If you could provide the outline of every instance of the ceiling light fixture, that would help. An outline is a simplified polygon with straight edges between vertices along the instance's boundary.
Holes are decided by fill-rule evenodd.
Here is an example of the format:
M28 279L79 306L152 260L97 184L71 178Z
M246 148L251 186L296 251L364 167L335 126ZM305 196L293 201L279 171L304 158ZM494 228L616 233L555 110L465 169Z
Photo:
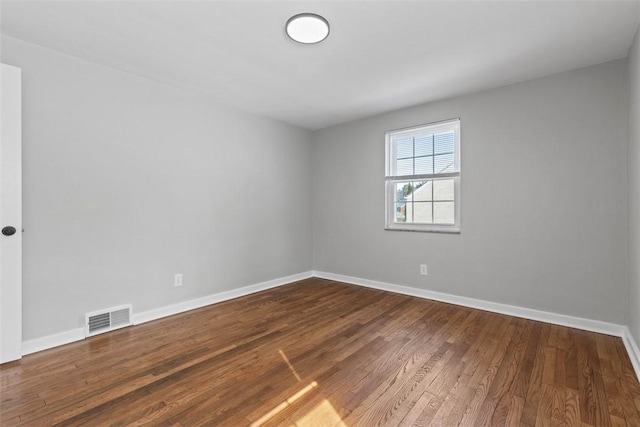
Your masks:
M286 33L291 39L299 43L306 44L313 44L321 42L328 37L330 29L328 21L323 17L319 15L311 13L303 13L292 16L286 23Z

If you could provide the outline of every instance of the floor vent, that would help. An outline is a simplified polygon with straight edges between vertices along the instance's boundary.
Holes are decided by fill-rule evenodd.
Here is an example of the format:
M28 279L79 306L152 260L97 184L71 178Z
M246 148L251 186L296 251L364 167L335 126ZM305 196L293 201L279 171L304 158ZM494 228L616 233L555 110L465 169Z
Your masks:
M124 305L108 309L92 312L85 315L86 320L85 337L89 337L95 335L114 330L131 325L131 315L132 309L131 305Z

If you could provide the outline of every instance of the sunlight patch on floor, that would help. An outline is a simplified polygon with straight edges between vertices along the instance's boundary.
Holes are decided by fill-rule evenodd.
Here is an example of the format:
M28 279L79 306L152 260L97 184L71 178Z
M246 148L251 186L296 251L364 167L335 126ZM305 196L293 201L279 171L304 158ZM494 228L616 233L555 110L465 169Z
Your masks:
M282 357L289 367L293 374L296 378L298 381L302 381L301 377L298 374L295 369L286 356L284 352L280 349L279 352Z
M318 385L316 381L314 381L309 384L278 405L262 417L251 424L251 427L258 427L262 425L286 408L317 387Z
M298 427L321 427L325 426L330 427L336 426L337 427L347 427L342 421L341 418L329 401L325 399L307 414L298 419L294 425Z

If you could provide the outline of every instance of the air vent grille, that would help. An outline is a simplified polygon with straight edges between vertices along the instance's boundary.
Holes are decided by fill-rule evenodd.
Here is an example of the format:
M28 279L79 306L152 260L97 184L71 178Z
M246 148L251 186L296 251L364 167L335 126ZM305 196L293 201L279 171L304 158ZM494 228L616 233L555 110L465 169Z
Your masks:
M118 310L111 312L111 324L113 327L125 325L125 326L130 324L130 310L127 308Z
M131 325L131 313L132 309L131 305L126 305L93 312L86 314L86 327L85 336L87 337L110 331Z

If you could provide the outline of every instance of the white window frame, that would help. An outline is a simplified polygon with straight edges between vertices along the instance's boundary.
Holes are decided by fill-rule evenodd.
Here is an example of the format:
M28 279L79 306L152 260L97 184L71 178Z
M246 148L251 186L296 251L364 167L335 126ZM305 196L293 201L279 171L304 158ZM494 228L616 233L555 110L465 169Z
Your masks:
M460 181L461 177L460 158L460 118L385 132L385 139L385 229L396 231L439 232L444 233L460 233ZM454 179L454 224L420 223L408 223L396 222L395 203L395 184L399 182L405 182L444 179ZM395 176L396 140L409 137L415 137L435 133L444 132L454 130L454 172L399 176Z

